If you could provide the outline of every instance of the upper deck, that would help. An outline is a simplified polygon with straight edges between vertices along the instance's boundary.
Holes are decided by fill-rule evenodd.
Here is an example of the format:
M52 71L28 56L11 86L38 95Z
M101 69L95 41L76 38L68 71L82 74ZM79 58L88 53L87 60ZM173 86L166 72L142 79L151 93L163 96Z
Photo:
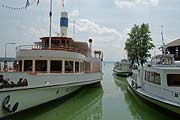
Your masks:
M17 49L18 51L35 50L54 50L65 51L79 53L83 55L88 56L90 55L90 48L89 48L87 43L85 42L79 42L75 41L71 38L65 37L51 37L51 47L49 47L49 37L44 37L40 38L42 40L38 42L35 42L35 45L28 45L18 46Z
M151 65L156 66L160 66L164 65L168 66L171 65L175 65L175 61L173 55L169 54L164 54L160 55L157 55L153 57L151 61Z

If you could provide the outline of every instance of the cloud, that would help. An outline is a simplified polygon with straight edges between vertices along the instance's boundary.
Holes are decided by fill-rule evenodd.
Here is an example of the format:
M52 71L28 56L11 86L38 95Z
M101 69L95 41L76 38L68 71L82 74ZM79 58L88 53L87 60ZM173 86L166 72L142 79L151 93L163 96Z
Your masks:
M159 0L113 0L114 4L119 7L122 8L126 7L130 8L138 6L146 5L151 6L158 6L159 2Z
M114 35L120 37L121 35L118 31L112 28L108 28L103 26L101 26L92 21L88 19L79 19L78 23L76 24L76 28L80 31L84 32L88 32L92 34L101 35L109 36L110 35Z
M121 39L123 38L121 33L117 30L113 28L108 27L98 24L95 22L89 19L79 19L77 23L75 25L76 30L80 33L78 34L87 34L88 36L86 37L93 39L93 48L96 48L93 50L98 50L96 49L102 50L105 54L104 53L105 60L116 60L120 57L119 56L123 57L125 52L124 49L124 47L125 39ZM112 58L112 54L116 54L118 55Z

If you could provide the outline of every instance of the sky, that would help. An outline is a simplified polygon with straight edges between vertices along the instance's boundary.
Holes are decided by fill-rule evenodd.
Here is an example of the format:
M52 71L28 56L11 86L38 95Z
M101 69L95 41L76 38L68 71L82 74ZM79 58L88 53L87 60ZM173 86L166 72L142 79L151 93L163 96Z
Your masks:
M104 61L119 61L122 59L127 57L124 48L127 37L128 38L127 34L135 24L139 25L143 23L148 23L150 27L151 35L153 42L157 47L151 50L152 55L160 53L158 47L162 44L161 37L161 27L163 24L163 31L164 35L165 43L172 41L180 37L180 0L64 0L65 9L69 14L69 21L68 36L71 37L78 41L87 42L89 38L93 39L93 50L100 50L104 52ZM25 45L31 45L41 37L49 35L49 6L50 0L39 0L38 7L36 2L25 9L19 10L6 8L5 5L13 7L24 7L27 0L0 0L0 57L4 56L5 43L9 43L12 42L17 44L15 45L11 44L7 45L7 56L15 57L16 51L16 46ZM53 0L52 36L57 36L56 32L60 32L59 22L60 14L62 7L61 0ZM73 21L75 21L75 33L73 36ZM35 0L29 0L30 4Z

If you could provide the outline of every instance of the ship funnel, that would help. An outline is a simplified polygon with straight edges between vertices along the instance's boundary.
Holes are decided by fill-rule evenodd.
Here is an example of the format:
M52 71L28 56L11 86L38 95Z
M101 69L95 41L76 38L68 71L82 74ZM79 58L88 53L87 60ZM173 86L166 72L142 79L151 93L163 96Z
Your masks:
M68 21L68 13L66 12L61 12L60 25L60 29L61 37L67 37Z

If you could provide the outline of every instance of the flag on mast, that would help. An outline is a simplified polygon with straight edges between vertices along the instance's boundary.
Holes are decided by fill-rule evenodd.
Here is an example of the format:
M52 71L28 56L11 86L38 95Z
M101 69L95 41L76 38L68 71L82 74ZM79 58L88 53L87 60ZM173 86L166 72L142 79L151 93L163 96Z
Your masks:
M26 3L25 10L30 4L29 0L27 0Z
M38 0L37 1L37 6L38 6L40 1Z
M64 10L64 0L62 0L62 6Z

